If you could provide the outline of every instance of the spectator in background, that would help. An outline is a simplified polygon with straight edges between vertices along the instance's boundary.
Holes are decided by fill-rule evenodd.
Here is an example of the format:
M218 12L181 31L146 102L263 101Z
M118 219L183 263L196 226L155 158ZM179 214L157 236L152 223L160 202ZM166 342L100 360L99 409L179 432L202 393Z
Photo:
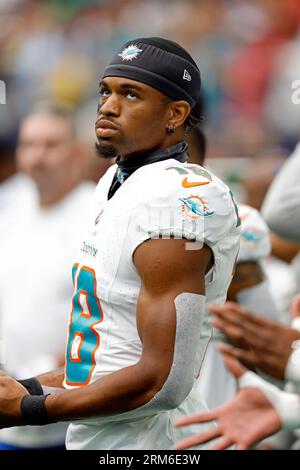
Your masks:
M98 158L100 157L98 150L96 156L94 125L93 115L95 115L95 104L93 99L93 102L89 102L77 113L75 121L76 132L77 134L83 156L83 173L86 180L95 182L97 184L100 179L111 165L115 163L115 158Z
M5 356L0 359L3 368L18 378L35 375L42 371L54 368L64 363L64 355L66 331L66 323L71 306L69 300L73 290L71 274L73 259L81 239L81 232L86 220L95 184L82 182L83 164L83 157L70 117L55 110L28 115L21 126L17 151L17 161L19 168L33 180L37 188L37 198L20 212L14 229L0 247L1 266L0 271L0 299L1 339L5 347ZM0 433L0 448L51 448L64 445L65 424L54 425L44 427L27 427L26 432L21 428L4 429ZM82 250L89 249L83 245Z
M34 186L29 178L22 174L17 172L15 158L15 136L12 132L5 137L3 136L0 137L0 244L3 244L6 236L10 236L11 232L16 221L16 217L19 211L27 207L27 204L29 204L34 196Z
M288 76L297 79L297 53L298 49L297 38L300 22L299 0L264 1L182 0L114 0L97 2L90 0L72 2L23 0L19 1L0 2L0 78L8 77L7 87L11 97L9 108L13 115L13 122L19 121L26 111L39 99L49 98L59 106L64 105L76 112L86 100L95 99L96 91L93 85L99 72L119 44L134 36L159 35L177 40L185 45L194 55L203 75L203 91L208 104L208 135L215 135L209 149L212 156L251 156L272 140L277 143L294 136L296 120L290 117L297 115L299 106L293 106L287 120L280 119L278 100L288 102L284 97L292 91L285 72L288 63Z

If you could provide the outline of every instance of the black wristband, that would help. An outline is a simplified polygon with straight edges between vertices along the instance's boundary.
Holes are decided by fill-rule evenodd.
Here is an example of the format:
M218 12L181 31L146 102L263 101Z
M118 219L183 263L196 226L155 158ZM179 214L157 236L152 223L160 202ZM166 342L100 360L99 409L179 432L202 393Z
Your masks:
M39 381L35 378L28 378L30 379L18 380L19 383L25 387L30 395L43 395L43 390L41 385Z
M31 425L43 425L53 423L55 422L48 414L45 404L46 399L49 395L50 394L39 396L25 395L22 399L21 404L21 408L22 416L26 424Z

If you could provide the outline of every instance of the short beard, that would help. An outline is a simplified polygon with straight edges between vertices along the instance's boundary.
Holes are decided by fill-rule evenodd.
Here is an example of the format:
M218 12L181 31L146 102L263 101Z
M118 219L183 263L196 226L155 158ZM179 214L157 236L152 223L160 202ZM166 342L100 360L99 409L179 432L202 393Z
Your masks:
M109 159L117 156L117 152L115 148L111 145L104 145L104 146L98 143L95 143L95 151L97 156L101 158Z

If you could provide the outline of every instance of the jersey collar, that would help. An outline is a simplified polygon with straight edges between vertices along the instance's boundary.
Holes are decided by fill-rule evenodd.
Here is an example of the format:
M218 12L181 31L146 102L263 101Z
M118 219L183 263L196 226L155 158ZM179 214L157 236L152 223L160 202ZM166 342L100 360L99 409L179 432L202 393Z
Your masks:
M111 198L128 177L132 175L135 171L144 166L150 164L157 162L166 160L172 158L182 163L186 162L188 158L187 152L188 144L184 141L183 141L168 148L154 151L141 156L140 155L131 159L127 161L121 161L119 156L116 161L118 167L111 184L108 194L108 200Z
M143 166L172 158L177 160L183 163L187 161L188 157L187 152L188 144L184 141L181 142L170 147L165 149L160 149L146 154L141 156L134 157L126 161L120 161L120 157L117 158L116 162L118 166L117 173L118 180L121 184L132 174L138 169Z

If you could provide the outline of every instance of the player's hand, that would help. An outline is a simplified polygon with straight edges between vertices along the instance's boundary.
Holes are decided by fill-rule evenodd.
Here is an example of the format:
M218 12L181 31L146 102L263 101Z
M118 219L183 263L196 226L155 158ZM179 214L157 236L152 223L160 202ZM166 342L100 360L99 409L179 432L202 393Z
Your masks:
M287 362L291 353L291 346L294 340L300 339L300 332L291 328L253 314L237 303L228 302L221 306L210 306L209 311L213 316L212 325L219 329L234 343L235 347L223 344L219 348L222 352L232 356L240 360L250 368L259 369L267 373L276 378L284 379L284 373Z
M180 450L206 443L219 437L219 440L209 449L214 450L223 450L235 444L237 450L244 450L249 448L259 441L279 430L281 426L281 422L278 415L270 403L262 392L256 388L245 388L240 390L234 399L215 409L207 412L198 414L178 420L174 425L181 426L203 423L213 421L217 421L217 427L199 434L183 440L177 443L174 448ZM227 368L238 378L247 370L237 361L225 355L225 363Z
M24 395L28 394L27 389L18 382L6 374L2 371L0 371L0 428L9 427L24 424L22 420L21 409L21 400Z

